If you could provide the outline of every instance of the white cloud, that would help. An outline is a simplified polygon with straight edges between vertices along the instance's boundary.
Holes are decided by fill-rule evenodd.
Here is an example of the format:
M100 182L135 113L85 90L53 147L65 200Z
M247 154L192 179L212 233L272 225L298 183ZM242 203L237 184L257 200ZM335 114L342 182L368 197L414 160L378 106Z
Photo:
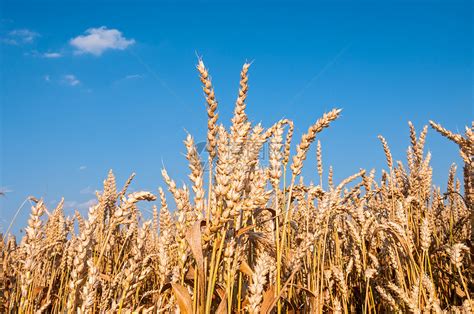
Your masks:
M92 206L96 205L97 203L97 199L94 198L83 202L73 201L65 201L64 204L64 208L67 209L73 209L84 210L88 209Z
M16 45L29 44L33 42L38 36L39 38L39 34L33 31L26 29L17 29L9 32L8 32L6 37L1 39L2 42L6 44L12 45Z
M78 204L78 202L76 201L65 201L63 205L66 208L73 208L77 206Z
M115 29L108 29L104 26L97 28L90 28L86 30L85 35L80 35L70 40L70 44L76 48L76 53L79 54L89 53L94 55L99 56L105 51L109 49L122 50L135 43L135 39L126 39L119 30Z
M98 203L97 199L93 198L95 199L91 199L85 202L79 204L78 207L80 209L88 209L92 206L96 205Z
M145 76L141 74L128 74L130 75L126 75L119 79L113 82L113 84L117 84L121 83L125 81L132 80L136 80L143 79Z
M69 74L64 76L64 79L67 84L71 86L76 86L80 84L80 81L74 76L76 75Z
M23 55L25 56L29 56L37 58L59 58L63 57L63 54L59 52L40 52L36 50L30 50L32 51L24 52Z
M125 79L138 79L143 78L143 76L139 74L133 74L125 76Z
M88 186L84 188L80 191L80 194L93 195L95 195L96 194L96 190L89 186Z
M43 53L43 57L46 58L58 58L62 57L62 54L58 52L46 52L48 53Z
M83 165L82 164L79 168L80 171L86 170L87 168L87 166Z
M13 190L7 187L0 187L0 195L5 195L5 194L13 192Z

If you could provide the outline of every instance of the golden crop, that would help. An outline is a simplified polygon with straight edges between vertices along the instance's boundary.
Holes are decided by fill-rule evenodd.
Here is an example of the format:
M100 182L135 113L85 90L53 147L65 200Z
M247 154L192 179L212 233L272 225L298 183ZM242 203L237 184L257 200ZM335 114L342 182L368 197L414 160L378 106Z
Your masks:
M424 154L427 125L418 136L413 125L409 124L410 143L406 163L393 160L386 140L379 136L387 161L387 170L382 170L381 181L376 180L375 172L362 170L339 183L333 183L331 168L325 181L321 143L317 141L316 155L318 184L305 183L301 175L303 164L317 135L337 119L341 111L337 109L327 112L308 129L296 146L295 153L290 159L290 146L293 136L293 122L284 118L267 129L250 123L245 112L249 63L243 66L238 96L230 130L218 124L217 103L211 81L203 62L199 61L197 68L203 85L208 115L207 151L209 172L205 172L192 137L188 135L184 143L190 171L190 186L178 187L163 168L162 173L173 202L169 202L161 187L156 196L149 192L126 193L132 177L118 191L112 170L104 182L103 192L97 194L98 204L90 208L87 216L64 217L61 203L50 212L41 199L32 208L25 235L19 244L8 234L0 243L0 312L27 313L39 312L84 313L110 312L169 313L304 313L435 312L472 313L474 292L473 245L473 129L468 127L464 135L455 134L430 121L434 129L458 145L464 162L464 193L456 177L454 164L449 173L446 194L431 183L430 153ZM154 208L152 221L145 221L137 207L137 202L157 200L161 203L160 209ZM264 145L269 146L269 163L264 167L258 159Z

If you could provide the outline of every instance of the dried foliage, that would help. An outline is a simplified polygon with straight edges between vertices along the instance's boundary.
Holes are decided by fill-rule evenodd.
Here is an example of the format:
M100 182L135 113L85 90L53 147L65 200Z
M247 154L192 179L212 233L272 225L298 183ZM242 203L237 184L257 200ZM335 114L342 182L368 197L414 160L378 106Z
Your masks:
M25 234L19 245L11 234L0 241L0 312L39 313L43 312L94 313L98 312L189 313L238 313L401 312L472 313L473 304L472 231L472 148L474 143L472 128L467 128L465 136L453 133L432 122L432 126L444 136L458 144L465 162L463 191L453 166L448 176L447 193L432 185L429 153L423 153L427 127L418 135L410 122L410 142L406 163L393 160L386 139L380 136L388 166L377 180L374 171L361 171L338 183L333 183L332 168L328 168L327 181L323 172L323 153L321 142L317 142L315 175L320 184L306 184L301 176L304 161L312 144L320 132L338 118L341 110L335 109L326 113L310 127L296 147L295 155L290 159L290 147L294 127L290 120L281 120L266 130L260 125L252 126L245 114L249 64L242 67L237 100L230 130L218 123L217 102L207 69L201 59L197 67L203 85L208 115L208 174L190 134L184 142L190 170L189 185L178 187L166 170L162 172L169 194L159 189L156 196L149 192L127 193L133 174L121 191L117 190L114 174L110 172L98 197L98 203L90 208L87 214L64 217L62 201L55 210L48 210L41 199L32 208ZM158 197L161 207L154 208L152 221L144 220L138 208L137 203L155 201ZM268 166L264 166L259 157L266 143L270 152Z

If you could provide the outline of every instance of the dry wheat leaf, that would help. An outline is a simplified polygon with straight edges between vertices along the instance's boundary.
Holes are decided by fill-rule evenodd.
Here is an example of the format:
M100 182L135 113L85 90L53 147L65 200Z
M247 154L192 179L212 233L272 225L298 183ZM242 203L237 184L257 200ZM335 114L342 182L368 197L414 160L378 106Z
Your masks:
M198 268L199 276L204 275L204 259L202 249L202 245L201 241L202 237L201 232L201 226L206 223L203 219L195 222L191 229L187 232L186 237L194 257L196 259L196 263Z
M185 314L192 314L193 312L192 300L190 295L187 289L183 286L179 284L172 283L171 285L179 307L180 311Z
M276 297L275 296L275 286L271 285L265 292L263 296L263 299L260 310L260 314L266 314L270 312L274 306Z
M246 261L242 261L239 267L239 270L243 273L250 277L252 276L253 272L251 268Z
M219 287L217 288L216 289L216 293L217 292L221 300L219 305L215 313L218 314L223 314L228 312L227 309L227 296L224 289L223 289Z

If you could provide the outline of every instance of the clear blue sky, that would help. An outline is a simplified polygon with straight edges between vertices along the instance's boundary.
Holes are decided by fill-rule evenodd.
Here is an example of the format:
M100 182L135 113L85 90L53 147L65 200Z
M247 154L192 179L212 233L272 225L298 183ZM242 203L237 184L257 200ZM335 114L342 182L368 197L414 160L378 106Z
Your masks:
M250 72L248 107L249 119L267 126L284 117L296 121L296 139L324 112L334 107L344 108L342 117L321 135L325 168L332 163L337 181L362 169L386 168L383 151L376 135L383 134L390 144L395 159L404 159L409 142L407 121L411 119L419 131L430 119L441 122L447 128L460 131L473 120L473 10L471 1L349 1L283 2L169 3L154 1L1 1L0 9L1 137L0 186L8 194L0 200L0 232L5 231L15 211L28 195L42 196L50 207L63 196L67 199L66 213L71 214L74 207L83 211L110 168L114 169L120 187L132 171L138 173L132 189L156 190L163 182L159 173L163 163L178 183L185 179L187 171L182 142L188 130L198 141L205 138L206 112L200 84L195 68L197 54L203 56L212 76L219 103L220 120L228 124L237 94L240 67L246 60L253 61ZM433 153L434 182L444 187L450 163L455 162L461 166L456 147L430 130L426 147ZM25 224L29 210L29 203L21 212L12 230L16 232ZM314 178L314 149L305 168L305 177Z

